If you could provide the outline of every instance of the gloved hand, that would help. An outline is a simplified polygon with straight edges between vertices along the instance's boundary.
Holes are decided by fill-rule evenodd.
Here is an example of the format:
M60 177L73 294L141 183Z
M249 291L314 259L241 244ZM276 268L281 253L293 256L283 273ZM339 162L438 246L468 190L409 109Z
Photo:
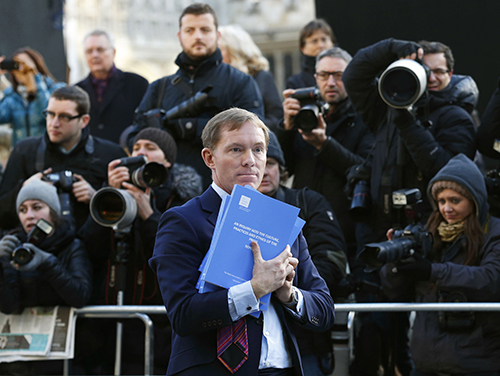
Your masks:
M406 109L396 109L395 112L396 114L394 118L394 122L398 129L402 130L407 128L412 124L416 122L416 119L412 113Z
M165 121L164 125L174 136L176 140L191 140L195 138L197 129L197 122L198 124L197 118L181 118L175 119Z
M371 175L371 167L364 165L353 165L347 170L346 175L346 185L344 191L347 196L348 197L352 198L353 193L355 185L361 180L370 181Z
M432 263L417 252L412 257L414 261L408 260L408 262L401 263L396 265L392 268L392 273L396 273L406 277L414 281L428 281L431 276Z
M419 48L421 48L421 47L418 43L410 41L408 41L393 39L391 43L391 51L396 55L398 59L406 57L414 53L417 53Z
M9 258L11 257L13 251L16 247L16 246L20 244L20 241L16 236L12 235L5 235L0 241L0 257L4 257L5 256Z
M30 243L24 243L23 246L28 249L33 253L33 259L25 265L16 265L13 260L11 263L16 269L20 271L33 271L37 269L40 264L44 262L49 256L53 255L44 251L43 251L34 245Z

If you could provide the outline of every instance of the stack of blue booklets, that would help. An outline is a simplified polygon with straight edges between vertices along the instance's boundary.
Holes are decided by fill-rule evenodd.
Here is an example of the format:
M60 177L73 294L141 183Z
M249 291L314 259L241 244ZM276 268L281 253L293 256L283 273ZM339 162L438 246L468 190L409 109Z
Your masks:
M243 186L235 185L230 196L226 196L222 201L209 250L200 266L200 276L196 287L200 293L210 292L222 288L228 289L233 286L251 280L254 262L251 246L251 241L256 241L259 245L263 260L273 259L283 251L287 244L292 245L299 234L305 222L298 216L300 209L262 194L250 186ZM266 310L270 299L270 293L260 299L260 310Z

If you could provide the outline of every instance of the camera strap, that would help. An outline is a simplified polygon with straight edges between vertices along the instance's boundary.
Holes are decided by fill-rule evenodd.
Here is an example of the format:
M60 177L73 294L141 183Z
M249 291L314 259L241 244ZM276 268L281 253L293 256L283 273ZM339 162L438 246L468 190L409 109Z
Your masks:
M36 171L43 171L45 166L45 154L47 146L45 139L45 136L42 136L39 144L37 149L36 156L35 167ZM93 136L89 135L85 145L85 150L88 155L93 154L95 150L95 142Z

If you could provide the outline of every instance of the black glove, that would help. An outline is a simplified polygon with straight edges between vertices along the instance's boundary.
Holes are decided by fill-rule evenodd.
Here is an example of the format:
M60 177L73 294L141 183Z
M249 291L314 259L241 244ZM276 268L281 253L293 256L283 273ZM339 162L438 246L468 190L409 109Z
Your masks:
M410 279L414 281L426 281L430 280L432 267L432 263L417 252L411 258L401 263L396 265L392 269L392 273L397 273ZM412 258L415 261L411 261Z
M346 177L347 182L345 187L344 191L347 197L352 198L353 191L356 184L361 180L370 181L371 173L371 167L364 165L353 165L347 170Z
M196 137L197 127L197 122L198 124L197 118L181 118L177 119L173 119L164 121L164 125L174 136L176 140L191 140Z
M396 109L395 112L394 122L398 129L402 130L407 128L412 124L416 122L416 119L412 113L406 109Z
M398 59L404 57L411 55L413 53L417 53L419 48L421 48L421 47L418 43L414 42L394 39L391 44L391 51L396 55Z

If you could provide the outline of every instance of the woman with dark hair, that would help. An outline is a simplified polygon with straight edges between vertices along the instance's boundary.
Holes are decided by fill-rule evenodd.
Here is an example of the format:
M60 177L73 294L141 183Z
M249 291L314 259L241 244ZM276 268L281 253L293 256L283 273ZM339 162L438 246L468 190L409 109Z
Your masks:
M500 302L500 220L489 215L486 188L483 176L475 164L463 154L459 154L437 173L428 186L428 196L435 209L427 221L427 231L432 234L433 242L432 249L425 257L415 252L414 261L384 265L381 271L384 292L393 299L409 298L414 296L417 302ZM411 341L411 352L415 367L412 376L431 376L444 374L477 375L487 376L500 375L500 330L497 313L484 311L468 312L433 312L419 311L416 316ZM392 239L392 231L388 231L388 237Z
M91 268L85 248L80 240L75 238L75 233L67 221L61 218L61 208L56 188L50 184L37 180L24 185L19 192L16 203L21 228L3 237L0 241L0 309L1 313L10 314L31 306L52 306L61 305L81 307L89 300L91 293ZM53 227L53 231L43 240L36 245L27 242L28 233L34 228L40 219L43 219ZM23 265L19 265L12 257L13 250L20 245L29 250L33 257L32 260Z
M13 128L12 144L14 145L20 140L26 137L43 135L45 131L46 125L43 113L47 106L50 95L56 89L65 85L65 83L56 83L54 78L47 67L41 54L38 52L28 47L24 47L15 51L12 59L19 64L19 68L9 71L10 80L13 86L4 91L4 97L0 102L0 123L11 123ZM0 70L0 74L4 74L8 71ZM1 56L0 62L6 59Z

